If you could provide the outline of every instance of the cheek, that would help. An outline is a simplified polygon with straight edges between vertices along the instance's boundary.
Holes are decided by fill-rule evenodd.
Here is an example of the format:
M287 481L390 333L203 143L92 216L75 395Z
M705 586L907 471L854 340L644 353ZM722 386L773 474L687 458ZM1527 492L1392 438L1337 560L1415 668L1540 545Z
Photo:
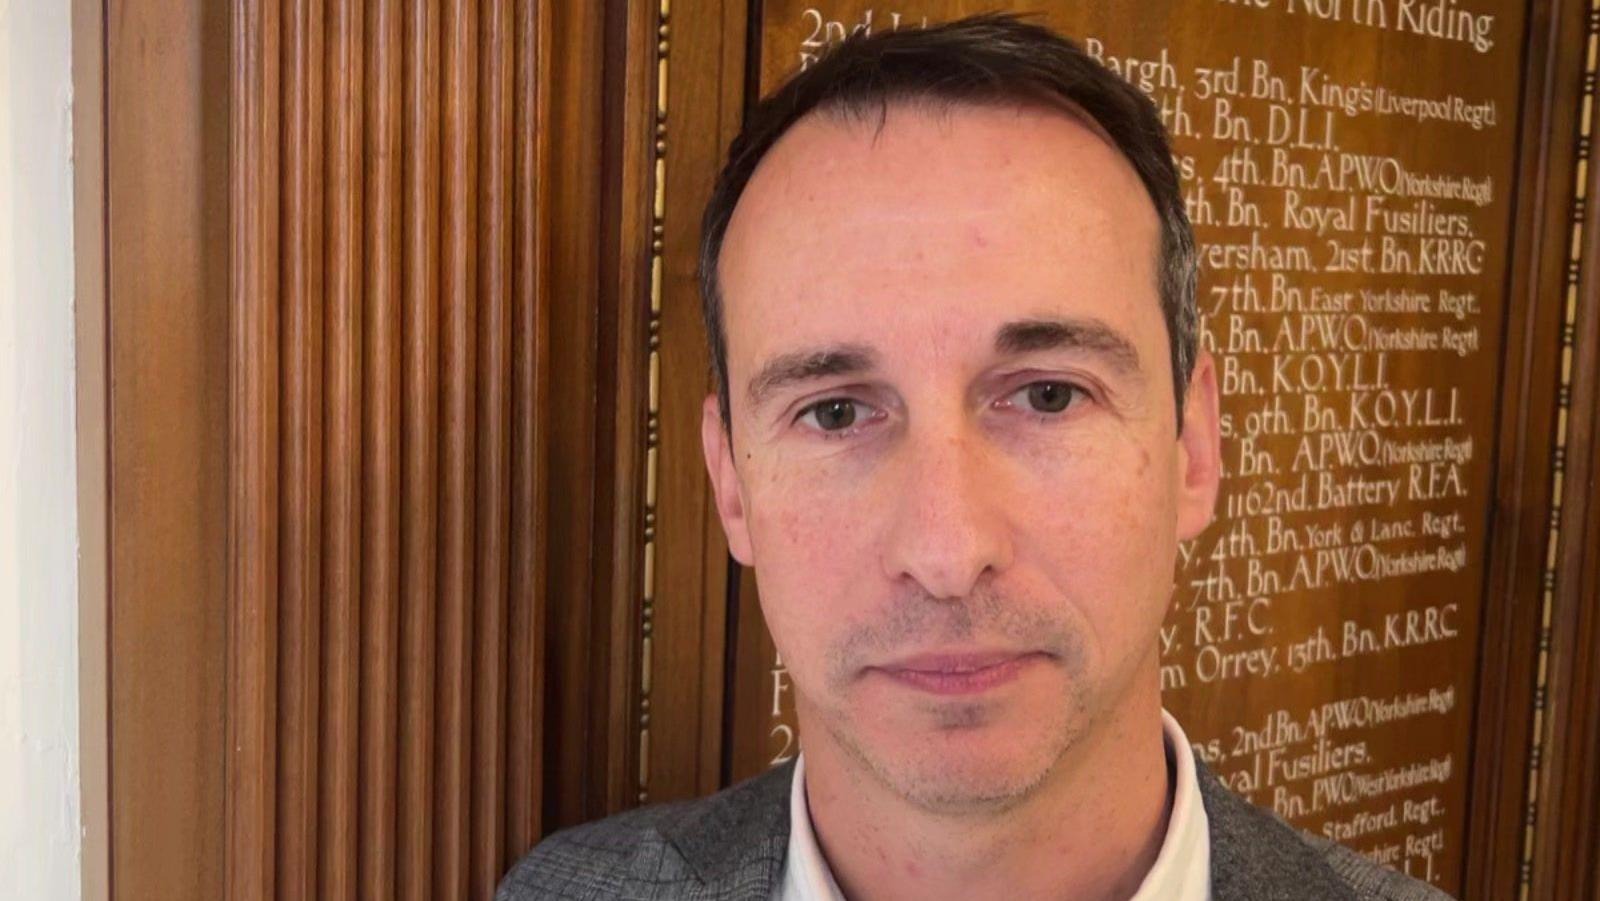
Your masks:
M816 579L839 578L868 547L867 537L874 532L873 510L881 508L870 495L883 476L866 466L839 461L820 463L794 459L775 453L749 480L748 518L756 561L786 574L799 570Z
M859 539L867 527L861 505L852 503L849 495L834 481L791 476L780 482L773 480L750 502L749 523L758 568L763 565L785 573L797 570L809 571L814 577L825 578L844 561L840 554L860 544Z
M800 480L768 483L747 509L755 572L763 612L786 663L799 681L831 643L832 637L857 615L880 577L866 536L871 528L860 505L852 505L834 491L814 490L811 480Z
M1075 599L1102 642L1121 645L1147 639L1163 616L1169 598L1176 550L1174 492L1159 454L1142 448L1123 453L1086 455L1019 497L1018 519L1019 562L1032 558L1063 596Z

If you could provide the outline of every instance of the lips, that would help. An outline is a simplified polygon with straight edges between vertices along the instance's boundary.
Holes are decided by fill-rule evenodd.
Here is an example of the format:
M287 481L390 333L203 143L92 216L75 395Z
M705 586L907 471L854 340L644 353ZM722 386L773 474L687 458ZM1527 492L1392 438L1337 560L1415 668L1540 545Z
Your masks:
M1046 655L1038 652L983 651L955 653L930 653L914 655L874 669L901 685L936 694L970 694L989 690L1014 680L1028 667L1040 662Z

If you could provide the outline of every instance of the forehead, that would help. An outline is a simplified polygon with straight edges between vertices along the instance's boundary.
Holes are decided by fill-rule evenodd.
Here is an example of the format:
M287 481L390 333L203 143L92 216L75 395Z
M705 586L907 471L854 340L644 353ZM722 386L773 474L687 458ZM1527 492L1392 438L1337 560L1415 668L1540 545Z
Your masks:
M884 323L934 319L987 341L993 324L1019 311L1118 319L1151 317L1160 326L1156 271L1159 225L1152 203L1134 169L1105 139L1065 112L1034 105L891 105L881 118L816 112L801 119L775 144L752 177L730 221L718 269L731 362L757 356L795 338L847 338Z

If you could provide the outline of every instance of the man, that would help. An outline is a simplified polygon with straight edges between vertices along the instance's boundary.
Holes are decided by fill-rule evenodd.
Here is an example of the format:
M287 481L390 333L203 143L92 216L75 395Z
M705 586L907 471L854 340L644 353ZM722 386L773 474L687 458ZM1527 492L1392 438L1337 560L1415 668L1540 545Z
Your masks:
M1219 482L1218 391L1211 358L1197 351L1193 243L1166 140L1150 101L1060 37L1011 17L985 16L929 28L851 38L760 104L735 144L705 218L702 277L718 392L704 401L702 440L719 513L733 556L756 571L764 614L793 683L803 749L796 761L705 800L641 809L549 837L506 877L500 898L1043 899L1435 898L1437 891L1298 832L1229 794L1194 757L1181 728L1160 708L1157 637L1170 597L1178 541L1198 535L1210 520Z

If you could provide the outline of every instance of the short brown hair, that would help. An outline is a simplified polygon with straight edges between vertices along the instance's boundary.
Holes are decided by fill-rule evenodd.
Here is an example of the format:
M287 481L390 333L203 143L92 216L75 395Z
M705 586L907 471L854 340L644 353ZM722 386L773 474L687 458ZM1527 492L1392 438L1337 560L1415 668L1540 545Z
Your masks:
M886 115L889 103L990 104L1010 102L1046 103L1090 120L1132 165L1144 184L1161 222L1158 289L1169 338L1179 432L1187 386L1197 353L1198 319L1195 303L1197 255L1165 129L1151 100L1067 38L1011 14L983 14L926 27L853 34L834 46L753 107L731 148L703 217L699 269L704 317L724 427L732 433L726 345L717 268L724 237L738 200L763 157L793 124L812 111Z

